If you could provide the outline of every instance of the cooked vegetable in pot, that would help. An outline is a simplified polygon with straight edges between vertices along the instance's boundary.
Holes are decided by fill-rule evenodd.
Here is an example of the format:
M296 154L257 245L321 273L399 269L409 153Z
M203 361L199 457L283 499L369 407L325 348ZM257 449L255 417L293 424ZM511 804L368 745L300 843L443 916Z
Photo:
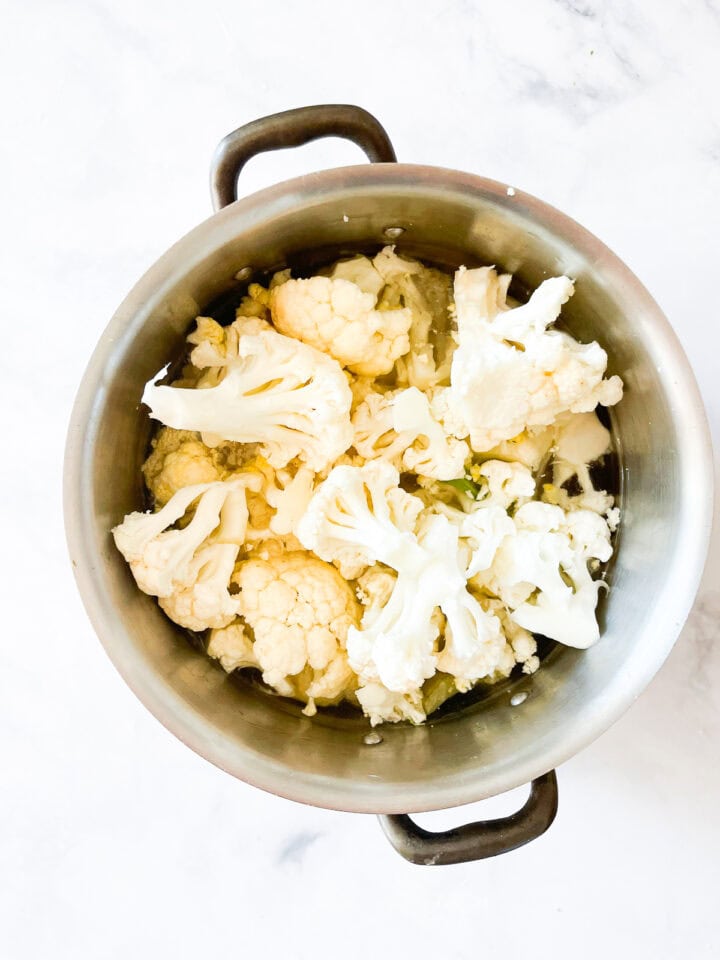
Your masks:
M486 267L449 274L399 256L388 246L372 259L362 256L338 262L317 276L295 280L287 270L275 275L267 288L252 283L229 327L200 316L189 338L189 362L171 385L147 384L143 399L161 425L142 471L156 511L129 514L112 533L139 586L180 626L207 633L207 651L227 670L254 668L277 693L302 701L307 714L344 700L360 706L372 724L404 720L420 723L452 695L507 677L515 669L532 674L539 666L535 633L583 649L600 637L595 613L601 581L592 576L612 554L611 535L620 518L611 495L594 487L589 466L610 453L610 436L594 409L619 402L623 385L618 377L604 378L608 356L598 343L582 344L553 326L574 288L568 277L549 278L520 306L508 300L509 277Z

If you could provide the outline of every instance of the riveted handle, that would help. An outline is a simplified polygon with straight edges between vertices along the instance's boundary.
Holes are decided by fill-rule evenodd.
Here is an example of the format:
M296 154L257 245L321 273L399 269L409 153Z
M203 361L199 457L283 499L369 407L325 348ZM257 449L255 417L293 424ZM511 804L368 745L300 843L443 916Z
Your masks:
M297 108L258 119L239 128L228 135L218 145L211 166L211 190L213 206L216 211L237 200L237 180L242 169L253 156L268 151L302 145L319 138L334 136L350 140L362 148L371 162L396 162L396 155L388 135L377 119L367 111L354 105L332 104Z
M555 771L551 771L532 781L530 794L524 806L517 812L504 818L470 823L442 832L432 832L419 827L408 815L380 815L379 819L387 838L398 853L411 863L423 865L444 865L479 860L509 852L539 837L550 827L556 815L558 803L557 781Z

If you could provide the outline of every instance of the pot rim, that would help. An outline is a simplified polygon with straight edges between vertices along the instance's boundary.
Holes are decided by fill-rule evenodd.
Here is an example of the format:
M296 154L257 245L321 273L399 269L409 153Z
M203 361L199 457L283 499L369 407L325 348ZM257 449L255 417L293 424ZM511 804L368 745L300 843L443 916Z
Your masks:
M713 517L713 463L709 427L698 387L679 340L657 304L631 270L593 234L554 207L516 188L511 196L505 183L442 167L395 163L349 166L312 173L276 184L232 203L193 228L151 266L122 302L102 335L83 376L70 419L64 463L64 519L72 567L87 614L112 663L142 703L171 732L195 752L242 781L285 798L325 808L366 813L417 813L467 804L521 786L561 764L596 739L630 707L666 659L690 611L705 564ZM215 245L237 236L248 226L312 201L321 202L331 193L360 194L367 190L421 194L429 186L453 192L474 192L492 199L498 205L517 206L540 227L552 227L596 266L612 276L652 317L654 345L663 355L664 372L674 417L684 422L679 451L680 483L687 492L683 504L685 520L672 561L676 588L660 615L655 610L646 627L655 631L653 659L631 654L622 673L598 701L579 709L578 722L555 744L522 763L505 765L491 777L479 771L477 776L423 784L359 783L338 777L297 773L280 763L226 741L200 713L191 709L158 675L148 670L129 643L104 590L101 567L85 546L94 543L89 449L86 427L93 417L94 407L114 369L114 355L128 338L128 326L139 305L160 299L163 291L207 253L210 238Z

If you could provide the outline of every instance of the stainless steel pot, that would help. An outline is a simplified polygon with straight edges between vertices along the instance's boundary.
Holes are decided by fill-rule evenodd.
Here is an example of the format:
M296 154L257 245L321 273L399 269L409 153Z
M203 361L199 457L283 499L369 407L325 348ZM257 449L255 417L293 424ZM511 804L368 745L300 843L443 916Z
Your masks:
M65 518L72 564L87 611L112 661L140 699L167 728L202 756L244 781L293 800L346 811L379 813L391 842L407 858L420 863L457 862L501 853L537 836L552 823L558 801L554 768L591 742L626 710L666 659L690 608L704 564L711 522L712 478L709 435L700 396L682 349L660 309L634 275L601 242L569 218L535 198L497 182L442 168L398 164L384 129L366 112L350 106L323 106L290 111L242 127L223 141L214 160L212 182L216 213L172 247L134 287L103 333L80 386L69 430L65 470ZM532 289L548 276L565 273L577 278L577 292L562 315L572 333L581 340L599 339L610 355L610 372L622 375L627 394L612 414L612 427L621 455L623 520L598 644L587 651L557 649L537 672L454 714L423 726L387 725L375 739L362 719L323 715L308 720L292 705L231 677L189 644L185 635L164 617L154 600L140 593L108 534L113 524L144 503L140 469L151 427L140 399L145 382L178 353L191 321L207 304L247 277L301 259L309 265L390 241L410 254L448 265L494 263ZM237 174L251 155L329 135L345 136L360 144L375 163L330 170L294 179L236 201ZM468 825L442 835L423 832L405 814L464 804L506 791L533 780L529 803L512 818Z

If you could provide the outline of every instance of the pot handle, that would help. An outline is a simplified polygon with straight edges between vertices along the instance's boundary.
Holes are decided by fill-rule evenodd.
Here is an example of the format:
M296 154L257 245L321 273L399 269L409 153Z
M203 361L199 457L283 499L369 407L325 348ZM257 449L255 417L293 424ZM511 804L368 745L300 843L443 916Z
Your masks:
M371 162L396 162L395 151L385 130L373 115L358 106L341 104L331 104L302 107L278 113L252 121L229 134L218 145L211 166L211 191L214 210L219 210L237 199L237 179L244 165L254 156L263 152L302 145L319 138L334 136L350 140L362 148Z
M558 803L557 781L555 771L551 771L532 781L530 794L524 806L514 814L503 818L466 824L441 832L431 832L420 827L407 815L380 815L379 820L388 839L396 851L409 862L422 865L444 865L479 860L509 852L539 837L550 827L556 815Z

